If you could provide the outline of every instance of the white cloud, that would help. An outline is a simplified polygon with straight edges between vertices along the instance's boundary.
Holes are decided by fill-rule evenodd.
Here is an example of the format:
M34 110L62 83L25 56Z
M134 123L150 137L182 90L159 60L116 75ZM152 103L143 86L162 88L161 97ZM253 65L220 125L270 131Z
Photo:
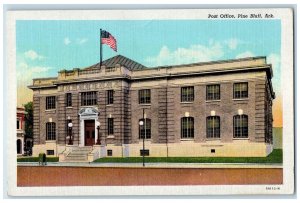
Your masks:
M236 56L236 59L241 58L253 57L256 55L250 51L246 51L246 52L241 53Z
M65 45L69 45L71 42L71 40L67 37L65 38L64 39L64 43Z
M53 69L53 67L41 66L33 66L29 65L25 62L20 62L20 63L16 65L18 66L17 68L18 72L17 73L18 82L23 85L27 85L31 84L33 78L38 77L43 77L47 76L48 72Z
M229 49L234 50L238 47L237 46L241 43L241 41L235 38L231 38L233 39L225 40L224 42L228 47Z
M29 58L29 59L33 60L37 59L40 60L44 58L43 56L38 54L38 53L33 50L29 50L25 52L24 53L25 58Z
M31 71L34 73L41 73L50 71L50 70L54 68L50 67L46 67L38 66L33 66L35 67L31 67Z
M157 56L151 57L146 58L146 62L147 62L149 66L155 66L170 65L183 64L210 61L220 59L224 54L223 48L221 44L217 42L211 41L209 46L205 46L200 44L196 45L191 45L190 47L186 48L179 48L173 51L169 50L168 46L163 46Z
M78 44L80 45L85 43L89 40L86 38L77 38L76 40L77 44Z
M26 59L30 57L37 59L38 58L40 58L34 54L31 54L34 52L28 52L27 54L23 53L17 53L16 76L17 74L17 101L20 106L25 103L29 102L27 101L32 101L32 90L31 90L26 86L31 85L32 85L32 79L37 78L45 77L49 77L51 74L49 73L53 73L54 67L50 67L46 65L43 65L44 61L40 61L28 60ZM45 58L47 57L42 57Z
M226 51L236 50L241 43L246 43L236 38L233 38L221 41L216 41L213 39L209 39L207 46L200 44L192 45L186 49L181 47L173 51L169 50L168 46L163 46L160 50L157 56L154 56L146 58L146 62L148 66L156 66L169 65L182 64L208 61L217 60L221 59L225 54L225 50ZM242 53L242 57L250 55L255 55L250 52L245 52L247 53Z
M273 53L272 53L268 55L267 58L267 62L270 64L272 64L273 70L273 71L278 72L280 72L280 67L281 59L280 55Z
M87 42L89 40L86 38L76 38L78 39L74 40L75 43L79 45L81 45ZM71 44L72 42L70 38L69 37L65 37L64 40L64 44L67 45Z

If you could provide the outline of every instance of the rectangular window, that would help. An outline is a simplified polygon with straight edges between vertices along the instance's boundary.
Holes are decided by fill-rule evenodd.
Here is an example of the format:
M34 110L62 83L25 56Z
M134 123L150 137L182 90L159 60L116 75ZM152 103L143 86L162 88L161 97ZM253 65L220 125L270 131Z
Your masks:
M216 84L218 85L207 85L206 88L207 86L206 91L206 100L220 100L220 85Z
M56 97L54 96L49 96L47 97L46 98L46 110L51 109L55 109L56 107L55 103L56 105Z
M108 118L107 123L108 127L107 125L108 133L108 135L113 135L114 133L114 119L112 118Z
M46 140L56 140L56 123L52 122L48 122L47 124L46 122Z
M188 87L182 87L181 90L181 102L193 102L194 100L194 87L192 86Z
M97 92L95 91L91 92L82 92L81 95L81 106L86 106L97 105Z
M151 102L151 93L150 89L145 89L143 90L139 90L139 104L150 104Z
M150 154L148 149L142 150L141 148L140 152L140 156L144 156L142 155L146 156L150 156L148 155Z
M72 105L72 94L71 93L67 93L66 96L66 105L67 107L71 107Z
M110 105L108 104L113 104L114 102L114 91L112 90L107 90L107 104Z
M112 150L107 150L107 156L112 156L113 154Z
M207 138L220 138L220 117L218 116L211 116L207 117Z
M242 82L244 83L235 83L233 89L233 95L234 99L247 98L248 98L248 83L246 82Z
M246 115L237 115L233 117L233 122L234 138L248 138L248 116Z
M141 119L139 120L139 124L143 124L141 125L139 125L139 139L143 139L143 138L147 139L151 139L151 119L145 118L147 119ZM145 127L146 125L146 129Z
M47 150L46 153L48 155L54 155L54 150Z
M194 138L194 118L192 117L185 117L181 118L181 138L184 139L190 139Z

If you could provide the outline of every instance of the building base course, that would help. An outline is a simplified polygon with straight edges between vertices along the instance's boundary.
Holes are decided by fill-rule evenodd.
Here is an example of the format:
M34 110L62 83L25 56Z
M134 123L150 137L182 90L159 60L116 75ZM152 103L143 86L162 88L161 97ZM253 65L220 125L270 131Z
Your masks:
M149 157L266 157L271 153L273 149L272 145L264 143L257 143L249 142L249 140L235 140L230 143L223 143L219 141L210 141L203 143L196 143L189 141L183 141L179 143L158 144L154 144L147 141L145 143L145 150L149 150ZM96 145L89 147L82 147L71 145L59 145L53 142L40 145L35 145L33 148L33 156L38 156L39 153L45 153L50 157L56 156L59 157L59 161L64 161L77 162L75 161L91 162L99 158L108 157L141 157L141 151L143 148L143 143L141 142L134 144L125 144L121 146L111 145ZM53 149L54 153L53 155L47 154Z

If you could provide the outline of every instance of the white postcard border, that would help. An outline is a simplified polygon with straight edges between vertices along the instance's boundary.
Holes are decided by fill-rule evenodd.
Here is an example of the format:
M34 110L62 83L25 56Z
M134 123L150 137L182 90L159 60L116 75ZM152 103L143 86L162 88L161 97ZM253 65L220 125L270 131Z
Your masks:
M217 13L233 14L242 13L246 14L257 13L271 13L276 17L273 19L280 19L282 23L282 41L281 58L282 80L283 116L283 156L284 160L283 165L283 177L284 181L283 185L277 185L281 190L266 190L266 187L271 185L220 185L214 186L210 185L192 186L124 186L60 187L17 187L16 173L17 165L16 161L8 161L8 166L9 184L8 189L9 195L22 196L43 196L82 195L86 196L95 195L213 195L236 194L291 194L294 190L294 117L293 90L293 54L293 13L291 9L277 9L221 9L221 11L216 9L187 9L183 10L179 9L159 10L129 10L79 11L9 11L7 14L6 30L7 54L6 56L7 60L6 73L9 80L8 90L5 92L9 102L8 109L9 115L7 115L8 131L7 140L8 160L16 160L15 139L16 132L15 128L16 102L16 64L16 20L102 20L106 19L115 20L168 19L207 19L208 13Z

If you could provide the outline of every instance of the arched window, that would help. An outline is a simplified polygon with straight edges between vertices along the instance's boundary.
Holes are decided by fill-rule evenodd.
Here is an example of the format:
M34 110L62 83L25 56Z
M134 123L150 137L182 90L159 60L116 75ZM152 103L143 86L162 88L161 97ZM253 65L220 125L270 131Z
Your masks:
M233 117L233 137L236 138L248 138L248 116L246 115L237 115Z
M206 120L207 130L207 138L220 138L220 117L218 116L208 116Z
M185 139L189 139L194 138L194 118L192 117L182 117L181 120L181 138Z
M145 118L147 119L141 119L138 121L143 121L143 125L139 125L139 139L143 139L143 138L147 139L151 139L151 119ZM145 128L146 125L146 130ZM146 137L145 135L146 133Z
M46 140L56 140L56 123L52 122L48 122L47 124L46 122Z
M17 154L21 154L22 152L22 143L20 139L18 139L17 142Z

